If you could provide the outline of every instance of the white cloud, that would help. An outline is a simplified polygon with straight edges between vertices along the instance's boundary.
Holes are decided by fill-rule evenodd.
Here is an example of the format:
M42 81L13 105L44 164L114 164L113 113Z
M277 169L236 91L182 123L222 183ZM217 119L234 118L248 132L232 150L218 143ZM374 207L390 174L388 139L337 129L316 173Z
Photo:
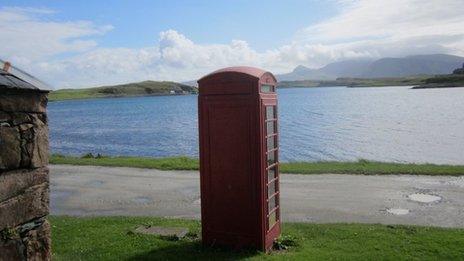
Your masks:
M300 46L304 44L314 45L321 44L332 50L332 54L336 54L334 58L340 57L344 59L346 54L370 57L397 56L412 54L443 52L464 55L464 14L462 10L464 2L460 0L391 0L387 1L379 0L359 0L357 1L343 1L344 10L338 15L326 21L308 27L296 33L294 45Z
M258 51L251 48L245 40L233 40L228 44L197 44L175 30L168 30L160 33L153 45L138 49L124 48L101 48L95 39L112 29L111 25L100 26L88 21L77 21L59 22L47 20L47 16L53 14L52 10L44 9L0 8L0 55L58 87L79 87L145 80L173 80L177 81L195 79L206 73L221 67L235 65L248 65L262 67L279 73L288 71L301 64L312 67L318 67L337 60L360 58L376 58L388 56L403 56L412 54L445 53L464 55L464 12L462 12L463 0L385 0L340 0L338 13L331 18L298 31L292 42L272 50Z
M47 9L23 8L0 8L0 53L3 59L11 60L19 66L30 68L35 66L41 62L54 59L56 55L60 55L84 52L97 46L97 42L93 40L84 38L89 36L102 35L113 28L107 25L103 26L97 26L88 21L55 22L43 18L55 12Z
M346 41L351 42L351 39L383 39L388 38L399 39L426 35L443 34L449 35L458 34L463 34L463 20L464 16L462 10L464 2L461 0L431 0L427 1L419 0L358 0L346 5L344 11L339 15L332 18L327 21L314 25L302 30L300 37L309 41L325 42L342 41Z
M264 66L268 55L258 53L250 48L245 41L234 40L229 44L197 45L183 35L173 30L168 30L160 33L158 43L151 47L138 49L120 48L96 48L78 55L56 61L42 62L34 69L41 75L53 75L54 79L44 79L49 81L53 80L56 86L63 87L76 87L94 85L113 84L123 82L137 81L150 79L155 80L190 80L217 68L236 64L260 66Z

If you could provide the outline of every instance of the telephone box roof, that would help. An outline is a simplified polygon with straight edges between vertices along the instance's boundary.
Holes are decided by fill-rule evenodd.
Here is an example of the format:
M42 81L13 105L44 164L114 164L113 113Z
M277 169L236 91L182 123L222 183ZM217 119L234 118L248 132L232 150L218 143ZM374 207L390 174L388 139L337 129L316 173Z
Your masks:
M276 80L273 74L267 71L258 68L246 66L236 66L234 67L229 67L218 70L211 73L205 76L198 80L198 82L202 81L203 79L208 78L214 75L222 73L240 73L249 75L259 79L265 74L269 74L274 78L275 82Z

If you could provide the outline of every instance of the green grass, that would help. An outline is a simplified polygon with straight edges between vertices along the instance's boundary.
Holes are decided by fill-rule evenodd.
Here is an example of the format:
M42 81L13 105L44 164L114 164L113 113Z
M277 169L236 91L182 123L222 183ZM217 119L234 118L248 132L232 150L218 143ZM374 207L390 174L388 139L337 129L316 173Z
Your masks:
M376 162L364 160L360 160L356 162L317 162L313 163L309 162L301 162L283 163L281 166L281 172L285 173L302 174L317 174L324 173L347 174L381 175L396 174L425 175L444 175L459 176L464 175L464 166L452 165L419 164L404 164L396 163Z
M125 84L121 85L97 87L93 88L75 89L64 89L53 91L49 94L49 100L52 101L63 100L96 98L113 97L139 96L156 95L169 95L171 90L181 93L184 91L188 93L196 93L197 89L193 87L179 83L171 82L144 81L142 82Z
M429 88L451 87L464 87L464 75L460 74L450 74L448 75L437 75L437 76L426 79L424 83L420 85L415 87L414 89Z
M459 176L464 175L464 166L456 165L413 164L388 163L382 162L375 162L363 160L355 162L286 162L280 163L280 170L282 173L301 174L323 174L327 173L338 174L354 174L373 175L396 174L427 175L444 175ZM127 167L145 168L165 170L198 170L199 166L198 159L183 157L151 158L137 157L109 157L101 156L97 157L91 156L78 157L58 155L52 155L50 159L51 164L89 165L100 166Z
M87 157L89 156L78 157L58 155L55 154L50 157L50 163L53 164L87 165L98 166L121 167L129 167L142 168L166 170L198 170L199 164L197 159L186 157L175 157L155 158L133 157Z
M324 224L284 223L282 233L288 237L296 238L298 246L283 252L274 252L270 254L253 251L232 251L224 249L203 248L198 238L181 239L177 241L164 239L151 235L140 235L129 232L139 225L150 225L188 228L192 235L200 233L200 223L196 221L167 219L143 217L98 217L84 218L52 216L50 220L52 227L52 242L53 260L335 260L462 260L464 256L464 230L395 225L341 224Z

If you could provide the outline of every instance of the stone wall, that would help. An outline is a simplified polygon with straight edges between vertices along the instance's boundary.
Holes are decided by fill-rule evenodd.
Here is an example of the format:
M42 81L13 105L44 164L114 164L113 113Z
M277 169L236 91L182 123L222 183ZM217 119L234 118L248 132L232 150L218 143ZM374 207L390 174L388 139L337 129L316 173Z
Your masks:
M48 145L48 130L46 110L47 100L47 93L28 90L6 90L0 88L0 261L7 260L50 260L50 226L46 218L49 212L49 171L47 167L49 154Z

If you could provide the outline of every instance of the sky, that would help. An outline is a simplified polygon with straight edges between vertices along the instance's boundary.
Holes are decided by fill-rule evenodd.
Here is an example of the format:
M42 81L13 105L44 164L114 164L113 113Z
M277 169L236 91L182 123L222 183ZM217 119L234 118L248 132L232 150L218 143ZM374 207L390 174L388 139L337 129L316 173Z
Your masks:
M402 57L408 55L442 53L464 56L464 0L338 0L316 1L308 0L264 1L258 0L200 1L178 0L162 1L147 0L129 1L82 1L0 0L0 58L6 60L40 78L55 88L79 88L151 80L187 81L196 79L210 72L223 67L241 65L256 66L277 74L291 71L299 64L315 69L332 62L350 59L375 59L385 57Z

